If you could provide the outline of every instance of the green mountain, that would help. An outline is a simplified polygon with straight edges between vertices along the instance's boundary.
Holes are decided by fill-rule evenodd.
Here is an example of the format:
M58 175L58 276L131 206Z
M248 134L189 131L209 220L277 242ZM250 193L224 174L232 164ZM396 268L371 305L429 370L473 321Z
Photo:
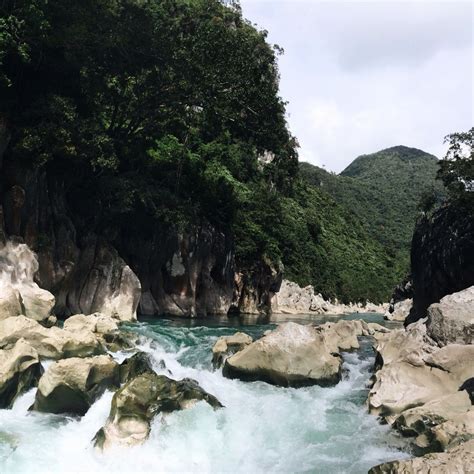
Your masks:
M300 174L306 182L328 193L342 206L355 215L370 235L383 245L389 255L397 259L397 272L401 277L408 269L410 243L415 223L419 212L419 204L424 195L433 194L439 199L443 193L443 187L436 179L438 168L438 161L436 157L421 150L398 145L372 154L358 156L339 176L307 163L300 163Z

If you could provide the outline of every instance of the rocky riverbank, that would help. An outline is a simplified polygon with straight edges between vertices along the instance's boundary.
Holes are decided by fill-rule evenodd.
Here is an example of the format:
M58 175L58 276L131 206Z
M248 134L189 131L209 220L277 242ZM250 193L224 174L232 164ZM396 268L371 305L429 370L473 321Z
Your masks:
M281 386L332 385L341 380L341 352L359 347L357 337L371 335L375 340L374 348L376 356L372 385L368 398L369 412L379 417L404 436L413 439L414 451L422 457L388 463L372 468L370 473L421 472L470 472L474 466L474 345L474 286L458 293L447 296L428 308L428 317L404 328L389 330L378 325L371 325L361 321L340 321L314 327L290 323L283 324L257 341L245 340L242 334L219 339L212 351L222 365L224 376L246 380L260 380Z
M284 279L281 284L279 291L274 294L271 300L271 310L273 314L316 314L339 315L353 313L385 313L388 309L388 304L377 305L370 302L344 304L336 300L325 300L321 294L317 294L313 286L309 285L303 288L293 282Z
M474 374L474 286L443 298L440 302L429 305L427 318L389 333L376 336L376 368L373 385L369 395L368 404L370 412L379 416L403 435L412 438L417 451L423 457L383 464L372 469L370 473L417 472L471 472L474 467L474 410L473 406Z
M474 415L472 404L474 397L474 286L443 298L428 308L428 317L404 328L390 330L380 325L359 320L341 320L315 326L286 322L257 339L243 333L222 337L215 344L212 356L215 369L221 367L224 377L246 381L260 380L278 386L300 387L309 385L332 386L341 382L343 360L340 354L359 348L359 336L373 336L376 357L372 384L368 398L368 410L405 436L412 439L416 451L422 457L383 464L373 468L372 472L414 472L445 467L451 472L467 471L473 465ZM159 372L152 361L137 349L137 336L119 326L135 316L133 299L123 298L125 312L112 310L108 313L80 314L69 317L61 327L53 316L54 296L33 283L37 265L34 255L25 244L12 243L2 255L0 334L0 408L10 408L24 392L36 387L36 395L30 411L83 416L106 390L114 392L108 418L91 442L101 451L115 445L124 447L142 444L150 435L156 415L192 407L198 401L205 401L215 409L223 407L220 402L191 379L175 380ZM290 308L294 304L294 315L319 299L311 287L302 289L284 280L278 308ZM111 354L119 350L126 355L120 363ZM314 313L327 315L330 310L314 306Z

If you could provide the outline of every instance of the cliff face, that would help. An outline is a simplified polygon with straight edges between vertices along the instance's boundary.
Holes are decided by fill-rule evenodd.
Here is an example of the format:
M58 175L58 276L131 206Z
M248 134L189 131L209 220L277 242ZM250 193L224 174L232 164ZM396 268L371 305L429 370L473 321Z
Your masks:
M167 229L158 230L152 237L144 237L135 233L127 233L126 229L98 233L82 223L78 228L69 209L62 186L49 178L46 173L22 168L17 164L5 161L0 167L1 172L0 213L0 234L20 237L38 254L39 268L36 279L40 286L52 292L56 298L55 313L65 316L77 313L89 314L96 311L118 313L123 320L131 319L135 311L145 315L169 314L189 317L212 314L226 314L230 311L262 313L270 311L270 301L281 280L281 273L264 264L256 272L238 272L234 259L232 238L206 224L192 226L185 233Z
M474 284L474 221L472 217L472 213L451 207L443 207L431 217L425 217L419 221L416 227L412 242L411 259L413 286L414 292L413 309L407 320L407 324L426 316L426 311L429 305L438 301L445 296L462 290Z

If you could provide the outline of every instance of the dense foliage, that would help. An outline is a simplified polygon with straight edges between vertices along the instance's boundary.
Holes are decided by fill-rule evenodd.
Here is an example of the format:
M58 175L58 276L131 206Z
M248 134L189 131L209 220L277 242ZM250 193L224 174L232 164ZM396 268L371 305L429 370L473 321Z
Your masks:
M445 141L449 146L446 155L440 164L440 168L438 176L443 182L448 192L449 198L452 204L465 208L467 206L471 212L474 207L474 127L467 132L462 132L450 134L446 137Z
M43 170L64 189L77 227L112 236L117 228L147 235L166 226L183 229L204 222L234 236L236 259L240 269L250 269L262 260L285 264L287 276L302 284L312 284L326 296L337 296L345 301L369 299L379 301L387 298L394 283L392 268L395 262L359 223L360 217L338 205L328 194L299 181L295 139L289 134L285 120L285 104L279 96L276 56L281 50L266 43L266 34L247 22L234 2L229 7L216 0L3 0L0 4L0 120L6 124L12 140L4 158Z
M354 213L363 224L366 230L383 245L387 254L396 260L396 273L402 278L409 268L409 249L415 223L421 207L433 206L443 198L443 187L436 179L439 161L435 157L417 149L399 146L368 155L364 155L356 159L339 175L331 174L321 169L306 163L300 165L302 175L307 182L331 194L337 202Z

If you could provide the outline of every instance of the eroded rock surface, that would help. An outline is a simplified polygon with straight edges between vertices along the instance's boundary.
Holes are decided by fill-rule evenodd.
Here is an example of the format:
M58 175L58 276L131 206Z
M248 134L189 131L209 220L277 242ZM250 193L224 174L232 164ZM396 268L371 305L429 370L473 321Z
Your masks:
M428 309L428 319L427 326L429 335L440 344L444 345L449 344L473 344L474 340L474 286L471 287L457 293L446 296L441 299L439 303L432 304Z
M242 332L238 332L233 335L219 337L212 349L213 355L212 361L215 368L218 368L224 365L226 359L237 352L243 350L247 346L253 342L252 337Z
M46 321L50 316L55 304L55 298L50 292L40 288L35 282L34 278L39 269L37 257L26 244L9 240L0 250L0 319L5 319L9 317L17 316L21 314L40 322Z
M203 390L196 381L189 379L178 381L172 380L165 376L152 373L145 373L133 379L116 392L113 398L109 417L104 427L99 430L94 439L94 445L102 450L114 445L123 446L131 446L143 443L148 438L150 431L150 424L154 417L159 414L187 408L199 401L205 401L214 408L223 407L217 399Z
M341 374L342 359L332 353L333 346L326 339L324 333L310 326L305 326L294 323L285 323L267 335L249 345L226 360L223 371L224 375L231 378L237 378L245 380L262 380L276 385L289 386L298 386L315 384L324 385L331 385L336 383L340 380Z
M46 328L41 325L37 322L24 316L17 316L0 321L0 348L6 348L10 347L23 337L38 353L42 357L54 359L59 359L65 357L85 357L98 354L103 353L105 350L101 342L92 332L87 329L80 329L74 331L70 331L56 327Z
M369 474L421 474L425 473L436 474L463 474L473 472L474 460L474 439L442 453L432 453L421 457L385 463L374 467L369 470Z
M310 313L319 314L334 314L374 312L384 313L389 305L378 305L368 302L365 304L343 304L337 301L328 301L323 298L321 294L316 293L313 286L309 285L302 288L296 283L283 279L279 289L272 298L271 302L272 312L278 314L306 314Z
M17 397L30 388L37 385L39 379L42 373L42 370L37 351L32 347L23 339L18 339L11 349L0 350L0 408L10 408Z
M447 448L452 443L454 436L451 436L451 442L446 443L441 443L437 440L436 431L437 425L442 425L449 421L462 420L466 420L471 409L471 404L468 393L462 390L457 393L446 395L431 401L422 406L406 410L395 420L394 427L404 435L416 437L415 444L420 448L427 449L430 451L441 451Z
M380 369L375 373L373 386L369 394L368 402L371 413L386 416L397 415L410 408L422 405L434 399L448 394L457 392L465 372L453 361L450 372L446 358L447 354L443 353L426 334L426 327L422 320L404 329L400 329L378 338L376 346L376 369ZM459 353L466 354L460 348Z
M413 299L406 299L401 301L394 303L392 307L391 306L391 311L387 311L384 316L387 320L395 321L404 322L410 313L413 305Z
M110 356L101 355L88 358L71 358L58 361L51 365L41 378L39 382L33 409L38 411L54 413L70 413L80 415L84 415L93 403L108 387L119 387L119 366Z
M336 322L328 322L318 327L319 331L323 332L326 340L329 345L331 352L347 351L359 348L358 336L369 335L370 331L366 322L361 320L340 320Z
M154 373L152 365L152 360L149 354L142 352L138 352L130 357L124 360L120 365L120 379L121 383L126 383L140 375L147 373Z

